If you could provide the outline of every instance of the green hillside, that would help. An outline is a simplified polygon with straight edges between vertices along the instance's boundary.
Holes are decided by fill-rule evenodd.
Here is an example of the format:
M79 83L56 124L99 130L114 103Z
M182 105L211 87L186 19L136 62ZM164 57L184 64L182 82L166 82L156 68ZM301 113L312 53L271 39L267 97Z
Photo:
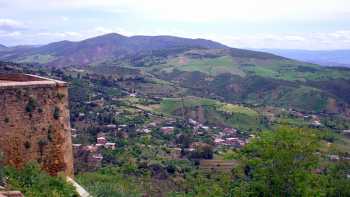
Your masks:
M261 117L259 115L255 110L245 107L238 105L223 103L215 100L193 97L186 97L182 99L180 98L169 98L165 99L161 102L160 107L161 112L171 115L176 115L181 116L183 109L186 116L199 120L203 123L210 124L216 124L228 127L233 127L245 130L257 130L260 126Z
M230 73L235 75L244 76L245 76L245 74L239 67L239 65L234 62L232 57L226 55L226 56L211 58L205 58L197 59L184 56L177 57L169 59L167 63L152 67L158 68L167 72L169 72L175 69L178 69L184 71L197 71L202 72L211 76L214 76L225 73Z
M350 112L350 69L322 67L318 65L293 60L267 53L233 48L211 41L199 39L187 39L168 36L138 36L128 37L116 34L109 34L77 42L63 41L37 47L30 47L20 50L12 48L0 53L0 59L10 61L38 63L44 66L57 67L75 66L90 74L104 74L116 80L128 79L148 81L144 83L132 83L132 88L128 82L122 83L125 87L133 89L141 88L143 93L151 93L161 97L172 96L176 97L180 94L220 100L230 103L245 103L253 105L269 105L286 108L294 108L300 111L319 113L337 113L349 116Z
M198 71L211 76L228 73L242 77L249 76L256 76L291 81L323 80L338 79L350 79L350 70L345 71L341 69L323 67L313 64L306 63L285 59L263 59L254 56L248 57L235 57L226 50L216 51L215 55L212 55L213 50L196 50L195 52L191 51L191 53L187 52L177 55L178 56L168 58L165 63L152 65L152 68L159 71L170 72L175 69L189 72Z

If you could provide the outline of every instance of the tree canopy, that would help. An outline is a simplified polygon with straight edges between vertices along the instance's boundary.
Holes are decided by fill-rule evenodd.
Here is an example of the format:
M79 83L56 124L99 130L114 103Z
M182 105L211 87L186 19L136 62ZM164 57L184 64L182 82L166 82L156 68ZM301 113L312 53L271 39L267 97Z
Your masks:
M309 130L288 128L281 128L274 132L262 132L259 136L246 146L241 153L242 161L241 166L234 171L235 178L231 192L232 196L246 197L247 196L334 196L336 191L340 196L347 193L350 189L345 189L344 184L350 185L344 173L339 173L339 168L335 166L329 171L327 171L320 152L321 144L317 134ZM337 185L338 180L342 182L343 186ZM338 178L330 174L338 174ZM347 168L343 166L344 169L349 169L349 164Z

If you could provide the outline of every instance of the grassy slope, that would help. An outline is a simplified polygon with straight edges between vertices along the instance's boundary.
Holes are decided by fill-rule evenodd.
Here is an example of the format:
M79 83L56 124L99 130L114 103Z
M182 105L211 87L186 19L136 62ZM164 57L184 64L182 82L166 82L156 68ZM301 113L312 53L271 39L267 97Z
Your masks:
M306 63L292 61L286 60L276 60L258 61L254 61L248 66L241 66L242 70L247 73L264 77L272 78L290 81L299 81L314 80L318 81L322 80L339 79L339 78L346 79L350 79L350 71L345 71L332 68L327 68L321 67L317 65Z
M260 59L252 57L248 58L233 57L224 53L222 56L209 58L208 57L196 58L191 57L181 54L181 55L167 59L166 64L157 65L153 65L152 68L157 68L161 70L169 72L175 69L186 71L199 71L212 76L216 76L225 73L229 73L243 77L247 75L255 75L263 77L292 81L299 81L314 80L318 81L322 80L339 79L339 78L346 79L350 79L350 70L346 71L342 69L320 67L318 65L283 59Z
M294 87L283 87L283 86L269 94L265 94L263 97L259 98L259 101L268 105L281 106L292 108L296 108L305 111L313 111L318 112L322 111L327 108L327 104L328 98L326 93L321 90L314 88L306 86ZM255 92L251 92L246 100L249 103L257 103L257 96Z
M185 98L184 99L184 105L187 109L188 107L203 106L211 106L215 107L216 110L220 112L231 113L239 113L244 114L250 116L258 116L257 112L249 108L238 105L224 103L211 99L192 97L187 97ZM161 106L161 111L169 114L174 113L177 109L181 107L181 99L179 98L167 98L162 101Z
M330 68L323 67L313 64L300 62L292 60L275 58L268 58L264 59L255 57L244 57L232 56L224 52L212 57L208 55L210 52L201 51L201 56L192 56L185 53L166 59L166 63L153 65L146 70L153 71L159 75L164 71L171 75L174 70L193 72L198 71L207 75L200 81L195 77L200 74L195 75L190 73L181 75L181 72L176 79L187 87L192 87L191 85L195 84L194 89L205 83L215 85L215 79L222 74L228 73L242 77L241 81L248 80L254 80L253 76L263 77L268 82L274 80L280 80L296 84L292 86L283 83L274 85L272 89L266 90L256 89L253 81L245 84L254 84L248 87L241 86L239 81L231 82L223 82L223 86L226 86L225 91L233 91L228 88L229 84L234 84L235 91L240 89L245 90L251 87L251 91L239 99L239 93L234 93L226 92L239 102L243 101L249 103L262 103L271 105L295 108L301 110L319 112L328 110L328 101L333 98L340 106L344 99L344 95L336 95L330 91L316 85L311 85L310 80L315 84L327 81L342 81L350 79L350 69ZM215 94L220 90L207 90ZM192 80L194 83L187 83ZM175 77L177 72L173 72ZM205 95L196 95L202 97Z
M47 54L45 55L37 54L39 55L31 55L22 57L15 60L16 62L23 63L33 63L33 62L41 64L45 64L55 60L56 59L58 59L55 56Z
M170 61L171 66L172 65L177 65L176 69L177 68L181 70L188 71L199 71L207 74L212 76L216 76L216 75L225 73L229 73L241 76L245 76L245 73L240 70L238 64L235 64L232 58L228 56L223 56L221 57L214 58L210 58L194 59L185 57L176 58ZM183 59L185 58L185 63L181 62L181 58Z
M214 123L221 125L235 127L241 129L248 129L256 130L260 126L260 118L259 114L255 111L249 108L237 105L230 104L224 103L210 99L199 98L193 97L185 97L184 100L184 104L186 111L195 111L194 107L203 107L204 111L204 116L206 120L209 124ZM177 113L181 108L182 104L181 99L175 98L169 98L163 100L160 106L160 111L164 113L173 115Z

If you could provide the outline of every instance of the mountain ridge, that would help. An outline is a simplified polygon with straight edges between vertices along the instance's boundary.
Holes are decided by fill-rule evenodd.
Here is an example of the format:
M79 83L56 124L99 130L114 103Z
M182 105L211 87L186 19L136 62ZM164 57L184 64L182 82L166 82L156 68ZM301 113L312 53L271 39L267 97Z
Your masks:
M4 45L0 44L0 50L5 49L6 49L8 48Z
M118 59L143 54L152 54L152 52L162 51L162 53L167 53L167 51L183 51L191 49L220 49L229 51L232 55L237 57L248 56L259 56L263 58L282 58L272 54L248 50L232 48L218 42L199 38L197 39L185 38L173 36L144 36L140 35L127 37L116 33L111 33L90 38L80 41L69 41L65 40L51 43L45 45L32 47L10 47L6 50L0 52L0 60L7 61L11 61L23 63L36 63L53 66L80 65L98 64L109 60Z

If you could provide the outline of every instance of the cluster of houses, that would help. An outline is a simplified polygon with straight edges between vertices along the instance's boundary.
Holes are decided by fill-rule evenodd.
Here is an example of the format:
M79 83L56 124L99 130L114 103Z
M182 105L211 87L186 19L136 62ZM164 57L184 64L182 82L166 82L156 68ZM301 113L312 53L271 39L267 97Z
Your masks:
M102 136L97 138L97 143L94 145L97 147L103 147L107 149L115 150L116 146L116 143L114 143L108 142L106 138Z
M348 155L344 155L332 154L328 154L327 156L326 154L326 158L330 161L332 162L345 161L350 161L350 156Z
M214 135L215 139L214 140L215 145L220 146L228 146L238 148L245 146L248 141L248 140L241 137L237 134L237 129L231 128L223 128L221 131L220 130L221 128L207 126L197 121L192 119L188 119L188 123L191 127L194 135L203 135L207 133L212 130L220 131L220 133ZM156 127L162 123L160 123L154 122L150 123L143 128L139 128L137 131L140 133L147 133L145 134L151 133L153 129L158 128L165 135L169 135L174 133L175 127L173 126L175 122L174 120L167 120L166 122L162 124L164 126L160 127ZM193 148L189 148L187 151L191 152Z
M88 145L84 146L81 144L73 144L73 152L75 160L75 163L81 163L81 162L85 163L86 168L89 168L86 170L94 170L100 168L102 163L103 157L101 151L104 147L106 149L115 150L116 148L116 144L114 143L108 142L108 141L105 136L101 136L96 138L96 144ZM79 166L81 165L76 165Z
M248 139L245 139L238 136L240 135L237 135L237 130L233 128L224 128L221 133L220 131L219 133L214 140L214 143L218 146L228 146L238 148L240 148L244 146L248 143ZM253 135L250 137L254 137Z
M175 129L175 128L173 125L177 122L173 119L162 120L158 119L160 120L155 120L152 122L148 124L143 127L136 130L139 133L143 133L147 134L152 132L155 129L159 128L160 131L165 135L169 135L173 133ZM164 126L161 126L162 125ZM160 126L162 127L159 127Z
M188 118L188 122L192 127L194 134L199 135L203 135L203 134L211 129L210 127L202 124L201 123L194 120L190 118L189 120Z
M321 127L322 125L321 121L319 117L320 116L318 116L314 114L306 114L302 112L297 111L293 109L289 109L288 112L293 116L298 118L302 118L307 121L310 121L310 125L314 127Z

